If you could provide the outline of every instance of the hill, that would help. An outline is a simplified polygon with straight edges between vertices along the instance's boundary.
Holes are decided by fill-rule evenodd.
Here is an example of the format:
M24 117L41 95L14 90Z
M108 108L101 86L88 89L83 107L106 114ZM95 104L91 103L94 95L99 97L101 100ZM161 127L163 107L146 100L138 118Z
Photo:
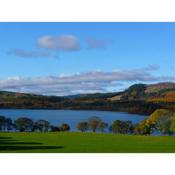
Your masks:
M126 90L124 91L122 95L114 96L109 100L141 100L159 102L175 102L175 83L159 83L157 84L153 84L149 85L143 84L136 84L131 86Z
M58 103L65 100L65 98L64 97L50 96L37 95L33 94L21 93L12 92L0 91L0 108L36 108L45 108L54 106L54 104Z
M32 94L21 93L0 91L0 108L7 108L40 109L75 109L84 110L82 109L91 110L101 110L120 111L124 111L132 113L144 114L148 114L152 113L155 109L162 108L173 110L175 110L175 83L160 83L154 84L149 85L143 84L135 84L131 86L123 92L105 93L85 94L81 94L70 96L61 97L55 96L47 96Z

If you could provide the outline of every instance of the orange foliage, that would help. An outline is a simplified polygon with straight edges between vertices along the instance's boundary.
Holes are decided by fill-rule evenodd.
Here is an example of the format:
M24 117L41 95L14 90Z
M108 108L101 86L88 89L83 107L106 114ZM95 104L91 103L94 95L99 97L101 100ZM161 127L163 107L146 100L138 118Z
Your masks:
M153 97L148 99L149 102L175 102L175 92L169 92L165 93L162 97Z

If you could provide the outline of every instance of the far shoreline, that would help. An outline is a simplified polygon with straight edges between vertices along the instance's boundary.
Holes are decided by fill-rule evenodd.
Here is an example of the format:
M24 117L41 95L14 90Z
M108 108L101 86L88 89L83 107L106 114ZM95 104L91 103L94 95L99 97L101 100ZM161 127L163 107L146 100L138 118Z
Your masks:
M99 111L106 112L117 112L129 114L132 114L148 116L148 114L138 113L131 113L126 111L112 110L102 110L98 109L100 110L94 109L74 109L60 108L0 108L0 110L61 110L76 111L97 111L101 112Z

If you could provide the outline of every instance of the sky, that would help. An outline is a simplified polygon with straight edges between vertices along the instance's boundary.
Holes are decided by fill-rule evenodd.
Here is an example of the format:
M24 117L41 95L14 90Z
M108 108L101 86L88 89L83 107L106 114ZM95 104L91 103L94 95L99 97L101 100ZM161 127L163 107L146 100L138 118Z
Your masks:
M100 92L100 93L121 91L125 89L129 86L135 83L142 83L149 84L161 82L175 82L175 23L104 23L75 23L77 22L63 23L59 22L55 23L48 22L42 23L36 22L34 23L0 23L0 90L48 95L55 95L59 96L83 93L93 93Z

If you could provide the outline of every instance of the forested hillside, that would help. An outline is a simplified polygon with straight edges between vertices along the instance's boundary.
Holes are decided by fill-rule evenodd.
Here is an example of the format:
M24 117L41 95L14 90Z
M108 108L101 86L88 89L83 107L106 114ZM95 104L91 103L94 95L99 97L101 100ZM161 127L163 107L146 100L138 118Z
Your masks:
M175 110L175 83L160 83L158 84L149 85L143 84L136 84L131 86L123 92L109 93L84 94L78 94L80 95L62 97L54 96L47 96L21 93L0 91L0 108L16 108L39 109L76 109L99 110L123 111L132 113L151 114L155 109L162 108Z

